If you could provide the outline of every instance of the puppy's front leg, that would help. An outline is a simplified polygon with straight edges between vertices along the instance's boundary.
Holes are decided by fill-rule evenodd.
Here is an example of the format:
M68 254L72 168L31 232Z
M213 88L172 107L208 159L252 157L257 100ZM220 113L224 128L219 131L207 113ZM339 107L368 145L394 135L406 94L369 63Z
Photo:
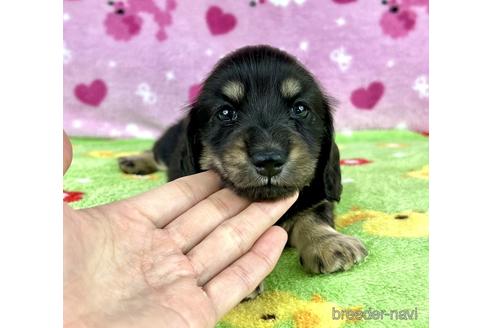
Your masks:
M284 228L289 232L289 244L297 249L300 255L300 261L303 266L308 272L317 273L329 273L341 270L347 270L357 263L363 260L367 254L365 247L359 239L337 232L334 228L332 206L328 201L323 201L313 207L297 214L292 218L284 223Z

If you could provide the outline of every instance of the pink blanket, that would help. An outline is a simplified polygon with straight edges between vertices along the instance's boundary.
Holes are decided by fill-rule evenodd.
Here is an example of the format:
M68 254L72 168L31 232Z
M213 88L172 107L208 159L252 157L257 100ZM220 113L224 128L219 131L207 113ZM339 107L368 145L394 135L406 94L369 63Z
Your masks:
M227 53L241 46L255 44L268 44L284 49L293 54L315 74L327 92L340 101L335 120L337 130L348 132L354 129L379 128L406 128L419 131L428 131L428 0L226 0L220 1L194 0L65 0L64 6L64 127L69 134L120 137L155 137L168 125L184 114L184 108L199 90L200 83L218 60Z

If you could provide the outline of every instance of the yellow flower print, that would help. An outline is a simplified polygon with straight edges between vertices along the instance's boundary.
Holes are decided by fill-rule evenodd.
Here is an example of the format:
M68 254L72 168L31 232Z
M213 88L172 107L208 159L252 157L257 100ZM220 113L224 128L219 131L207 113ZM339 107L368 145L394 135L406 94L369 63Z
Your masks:
M292 321L296 328L320 328L331 327L335 328L340 327L347 321L345 318L338 320L334 320L332 316L333 309L342 310L342 308L334 303L326 301L320 296L315 294L310 301L303 300L290 293L281 291L269 291L262 294L256 299L240 304L226 315L222 320L226 323L238 328L272 328L279 325L280 323ZM352 311L356 308L350 308Z

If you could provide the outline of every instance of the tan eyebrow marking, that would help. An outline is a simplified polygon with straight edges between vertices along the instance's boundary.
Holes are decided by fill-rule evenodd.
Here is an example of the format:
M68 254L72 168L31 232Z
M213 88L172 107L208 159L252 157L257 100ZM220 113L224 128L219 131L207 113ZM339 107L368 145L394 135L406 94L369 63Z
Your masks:
M223 94L229 98L235 101L239 102L244 96L244 86L241 82L237 81L229 81L223 86L222 90Z
M293 78L287 78L282 82L281 87L281 92L284 97L288 98L296 96L301 90L301 85L299 81Z

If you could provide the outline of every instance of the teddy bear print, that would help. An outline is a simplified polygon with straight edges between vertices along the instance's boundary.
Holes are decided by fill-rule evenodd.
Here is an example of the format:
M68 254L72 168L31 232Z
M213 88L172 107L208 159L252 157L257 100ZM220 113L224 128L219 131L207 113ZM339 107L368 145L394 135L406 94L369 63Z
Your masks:
M426 7L428 12L428 0L382 0L382 4L385 5L386 9L379 22L384 34L396 39L397 38L405 37L415 28L417 20L417 14L413 9L416 7Z
M343 308L332 302L324 300L322 296L316 294L312 295L311 300L304 300L291 293L282 291L266 291L256 299L248 302L244 302L240 304L223 317L222 321L229 326L239 328L263 328L284 327L290 322L297 328L322 328L327 327L336 328L344 326L350 321L345 318L337 320L332 317L332 313L333 309L340 310L344 309L355 311L362 311L362 306L356 306Z
M424 165L421 169L414 170L407 173L407 177L408 176L415 178L426 180L429 180L429 167L428 165Z
M255 7L259 4L263 4L267 1L265 0L248 0L249 6L251 7Z
M378 211L353 209L337 218L336 223L337 228L342 229L357 222L362 222L362 228L365 233L385 237L413 238L424 237L428 237L428 228L429 220L428 213L424 213L408 210L395 213L387 213Z
M143 24L143 20L139 14L147 14L152 15L154 21L157 25L158 29L155 36L158 41L163 41L167 39L167 35L164 28L172 24L171 12L176 8L176 4L175 0L166 0L166 7L164 10L157 6L156 0L135 0L117 1L109 0L108 4L113 10L107 14L104 22L106 29L106 33L118 41L128 41L140 33Z

